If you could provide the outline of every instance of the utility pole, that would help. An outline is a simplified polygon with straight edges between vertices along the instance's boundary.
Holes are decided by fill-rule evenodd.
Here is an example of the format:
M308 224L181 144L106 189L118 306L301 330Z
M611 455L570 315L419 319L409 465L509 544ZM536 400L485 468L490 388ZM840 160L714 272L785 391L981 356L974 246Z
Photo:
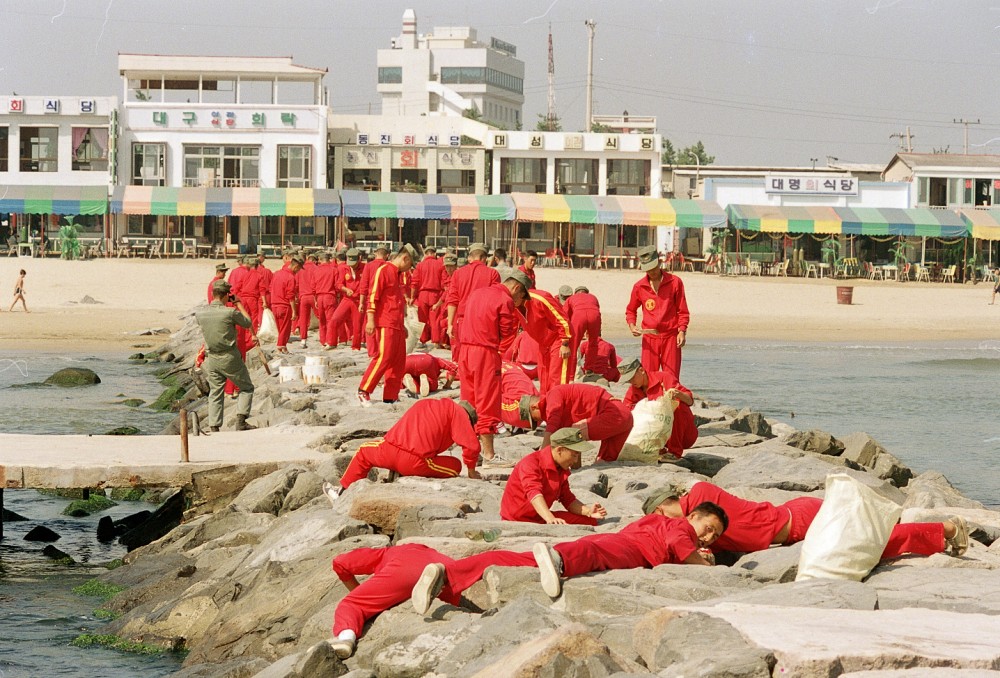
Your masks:
M908 127L907 125L905 133L894 133L889 136L890 139L896 138L899 139L899 148L900 152L906 151L904 152L912 153L912 139L914 135L911 134L909 125Z
M590 132L592 127L593 84L593 50L594 38L596 30L596 22L592 19L586 19L585 24L589 31L587 76L586 87L586 103L585 132Z
M811 156L810 160L812 164L812 169L815 170L816 164L817 163L819 159L817 158L812 158Z
M953 119L953 124L960 124L964 126L964 154L968 155L968 126L974 124L976 125L981 124L979 118L975 121L971 121L963 119Z
M555 103L554 76L554 61L553 42L550 23L548 38L548 100L547 113L548 131L555 131L556 112Z

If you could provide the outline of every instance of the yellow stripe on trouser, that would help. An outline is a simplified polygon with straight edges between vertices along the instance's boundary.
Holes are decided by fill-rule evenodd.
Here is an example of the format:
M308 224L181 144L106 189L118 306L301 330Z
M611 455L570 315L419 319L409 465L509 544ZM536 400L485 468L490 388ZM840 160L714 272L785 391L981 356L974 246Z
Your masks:
M564 358L560 360L562 364L561 371L560 380L560 384L568 384L568 374L569 358Z
M385 355L385 333L384 328L377 328L376 330L379 334L379 346L376 360L368 373L368 379L361 384L361 390L370 393L373 391L378 382L380 368ZM375 378L375 384L369 383Z
M358 457L362 448L378 447L380 445L384 442L384 439L379 439L373 442L363 443L360 445L358 450L352 458L348 466L345 470L341 477L347 476L351 468L354 464Z
M429 459L425 459L427 466L431 469L438 472L446 474L450 476L456 476L460 473L449 467L439 466L441 465L436 464Z

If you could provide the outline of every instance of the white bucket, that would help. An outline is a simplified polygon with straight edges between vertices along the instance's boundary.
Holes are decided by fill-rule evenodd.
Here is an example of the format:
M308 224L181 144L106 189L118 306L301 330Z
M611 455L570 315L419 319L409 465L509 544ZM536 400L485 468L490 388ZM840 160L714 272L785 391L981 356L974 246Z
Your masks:
M328 368L326 364L311 365L307 364L302 369L302 377L305 384L309 385L322 384L327 381Z
M324 365L324 366L328 364L328 356L305 356L305 366L313 366Z
M279 382L283 383L292 381L301 380L303 375L303 371L302 366L296 365L284 365L279 368Z

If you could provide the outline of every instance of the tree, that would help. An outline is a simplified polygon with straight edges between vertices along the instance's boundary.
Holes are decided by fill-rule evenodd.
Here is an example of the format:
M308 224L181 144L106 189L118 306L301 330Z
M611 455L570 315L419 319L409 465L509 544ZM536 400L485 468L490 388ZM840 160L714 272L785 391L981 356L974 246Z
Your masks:
M716 156L709 156L706 152L703 143L699 140L695 144L682 149L677 155L677 160L679 164L688 164L709 165L714 162Z
M562 130L561 121L557 115L550 119L547 114L538 113L538 121L536 125L536 131L558 132Z
M470 108L463 110L463 117L476 121L481 121L482 117L475 104L473 104Z
M661 158L661 164L672 166L677 163L677 154L672 143L669 139L663 138L663 152Z

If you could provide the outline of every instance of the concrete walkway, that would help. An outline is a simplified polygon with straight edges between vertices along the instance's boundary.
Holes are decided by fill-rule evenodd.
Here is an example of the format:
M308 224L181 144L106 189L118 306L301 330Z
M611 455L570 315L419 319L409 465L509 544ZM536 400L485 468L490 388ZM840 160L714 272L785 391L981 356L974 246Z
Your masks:
M259 468L261 475L291 463L303 463L314 467L329 457L308 446L331 430L325 427L294 427L288 426L241 432L223 432L199 436L189 435L189 463L181 463L181 444L179 436L114 436L30 435L10 434L0 435L0 488L19 489L101 487L178 487L190 483L192 474L206 470L238 465Z

